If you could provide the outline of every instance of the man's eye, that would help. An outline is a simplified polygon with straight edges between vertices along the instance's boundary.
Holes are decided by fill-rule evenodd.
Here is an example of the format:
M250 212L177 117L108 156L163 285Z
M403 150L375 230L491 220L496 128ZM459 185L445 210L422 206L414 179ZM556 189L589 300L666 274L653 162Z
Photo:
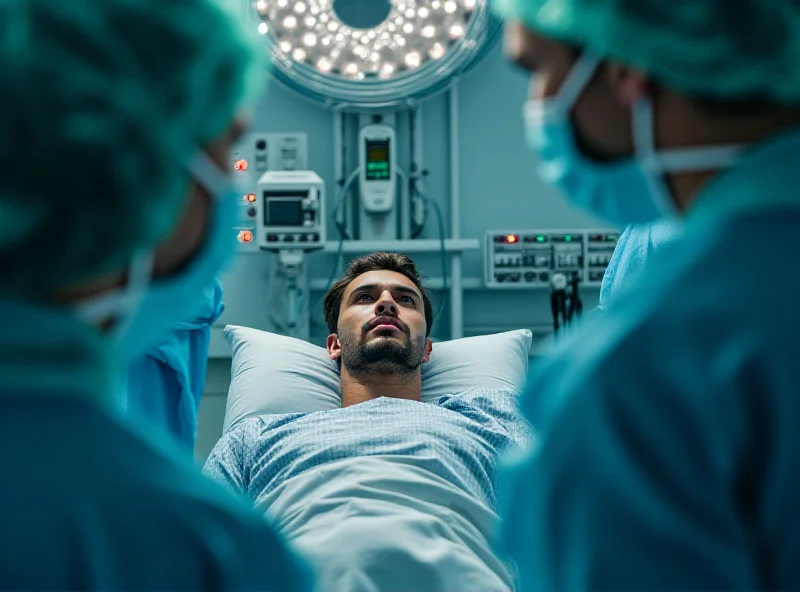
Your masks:
M365 301L365 299L367 299L371 300L373 298L368 294L361 294L357 299L357 301Z
M401 297L400 301L404 301L412 304L414 303L413 298L412 298L408 296L404 296L402 297Z

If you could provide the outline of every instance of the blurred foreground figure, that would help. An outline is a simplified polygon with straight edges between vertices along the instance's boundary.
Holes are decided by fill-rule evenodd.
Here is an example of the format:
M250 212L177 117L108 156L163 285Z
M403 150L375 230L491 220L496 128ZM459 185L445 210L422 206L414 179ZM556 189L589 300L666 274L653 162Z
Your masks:
M797 362L800 276L792 272L800 226L800 72L795 63L800 50L800 3L788 1L722 0L499 0L506 17L506 51L512 59L535 75L524 114L529 144L537 157L542 178L559 187L571 202L616 225L647 224L661 217L681 219L680 236L650 256L635 281L626 282L604 309L558 344L559 351L541 365L521 406L529 417L537 400L540 434L535 452L508 460L502 493L505 519L503 543L519 566L524 590L671 590L792 589L800 587L798 510L800 446L800 366Z
M166 336L175 324L191 318L202 308L201 294L232 255L235 194L227 170L232 144L245 125L243 109L262 73L257 55L236 19L213 0L69 0L0 0L0 58L6 78L0 88L0 135L6 142L0 153L0 467L0 590L306 590L304 570L269 525L220 487L204 478L168 439L144 437L121 418L122 383L129 364Z

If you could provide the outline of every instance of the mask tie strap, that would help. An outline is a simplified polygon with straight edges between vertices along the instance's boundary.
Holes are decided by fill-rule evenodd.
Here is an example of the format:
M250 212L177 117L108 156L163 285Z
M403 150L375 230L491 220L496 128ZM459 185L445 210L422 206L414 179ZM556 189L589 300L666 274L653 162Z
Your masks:
M585 51L574 64L554 99L559 104L568 112L571 111L595 74L602 60L599 56L589 51Z
M135 255L131 264L128 276L128 283L124 290L125 296L120 308L117 313L118 317L117 322L111 331L117 339L126 333L150 283L154 266L154 252L150 250Z
M202 150L196 154L195 158L187 164L187 169L191 175L215 201L226 193L231 184L231 180L209 156Z
M76 309L76 314L87 323L97 323L109 319L115 319L117 322L111 332L116 335L120 333L120 325L126 326L142 299L149 283L153 265L153 251L145 251L134 256L128 270L126 285L108 294L103 294L92 300L79 304Z
M675 218L680 214L664 177L664 170L655 146L655 121L652 101L649 96L642 96L633 103L632 110L632 128L634 152L635 158L643 172L652 198L661 214L668 218Z
M705 171L720 171L736 165L742 158L746 146L738 145L729 145L698 147L685 147L657 150L655 139L655 119L652 101L649 97L643 97L633 105L633 135L636 158L645 173L658 206L667 216L675 216L678 212L664 178L665 173L687 173Z
M702 147L686 147L657 150L655 143L655 123L652 102L649 98L642 98L633 106L634 144L638 160L646 171L653 173L679 173L721 170L737 164L741 159L745 146L732 144L726 145Z
M560 118L567 117L594 75L601 62L601 58L590 52L585 52L575 63L555 96L542 100L528 100L524 106L523 111L524 117L529 120L541 120L551 118Z

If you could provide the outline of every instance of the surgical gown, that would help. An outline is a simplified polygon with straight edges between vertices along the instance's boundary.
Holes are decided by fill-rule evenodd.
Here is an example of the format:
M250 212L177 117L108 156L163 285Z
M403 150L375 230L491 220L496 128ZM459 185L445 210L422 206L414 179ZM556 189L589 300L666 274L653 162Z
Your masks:
M559 354L544 362L532 379L521 407L529 415L536 400L541 403L540 439L534 452L520 459L509 459L500 485L504 519L503 547L518 563L523 590L787 590L800 588L800 367L800 310L796 303L800 288L796 259L800 234L800 133L790 133L751 150L743 163L710 182L687 218L680 237L657 252L637 280L623 287L602 315L596 315L559 344Z
M623 284L631 281L639 273L655 251L678 235L679 231L679 224L674 221L663 219L647 224L629 225L622 233L604 275L599 298L599 308L605 308L613 294L621 288Z
M173 442L153 435L145 440L113 411L111 390L116 374L98 333L65 313L38 309L29 304L0 300L0 565L0 590L311 590L305 567L265 521L234 496L202 475L186 455L175 452Z
M205 383L211 327L223 311L221 284L217 280L202 293L203 306L196 317L186 322L174 324L168 337L151 347L147 354L132 363L126 377L125 396L127 411L134 420L152 429L159 429L169 433L188 450L193 450L197 435L198 412Z

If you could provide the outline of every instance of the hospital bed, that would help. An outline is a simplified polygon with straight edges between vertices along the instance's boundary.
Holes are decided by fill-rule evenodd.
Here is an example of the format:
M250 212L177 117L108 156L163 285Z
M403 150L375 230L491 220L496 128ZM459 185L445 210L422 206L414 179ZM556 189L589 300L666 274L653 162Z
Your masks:
M405 590L412 588L424 592L514 589L514 568L493 553L491 539L499 518L491 508L449 481L404 459L385 456L361 456L324 463L324 470L307 470L289 479L257 500L256 505L320 571L320 590L355 592ZM224 427L227 432L253 416L324 411L341 408L339 372L325 350L301 340L231 325L224 330L232 351L232 375ZM528 330L435 343L431 362L422 366L423 402L435 403L442 397L480 387L518 392L524 388L531 338Z

